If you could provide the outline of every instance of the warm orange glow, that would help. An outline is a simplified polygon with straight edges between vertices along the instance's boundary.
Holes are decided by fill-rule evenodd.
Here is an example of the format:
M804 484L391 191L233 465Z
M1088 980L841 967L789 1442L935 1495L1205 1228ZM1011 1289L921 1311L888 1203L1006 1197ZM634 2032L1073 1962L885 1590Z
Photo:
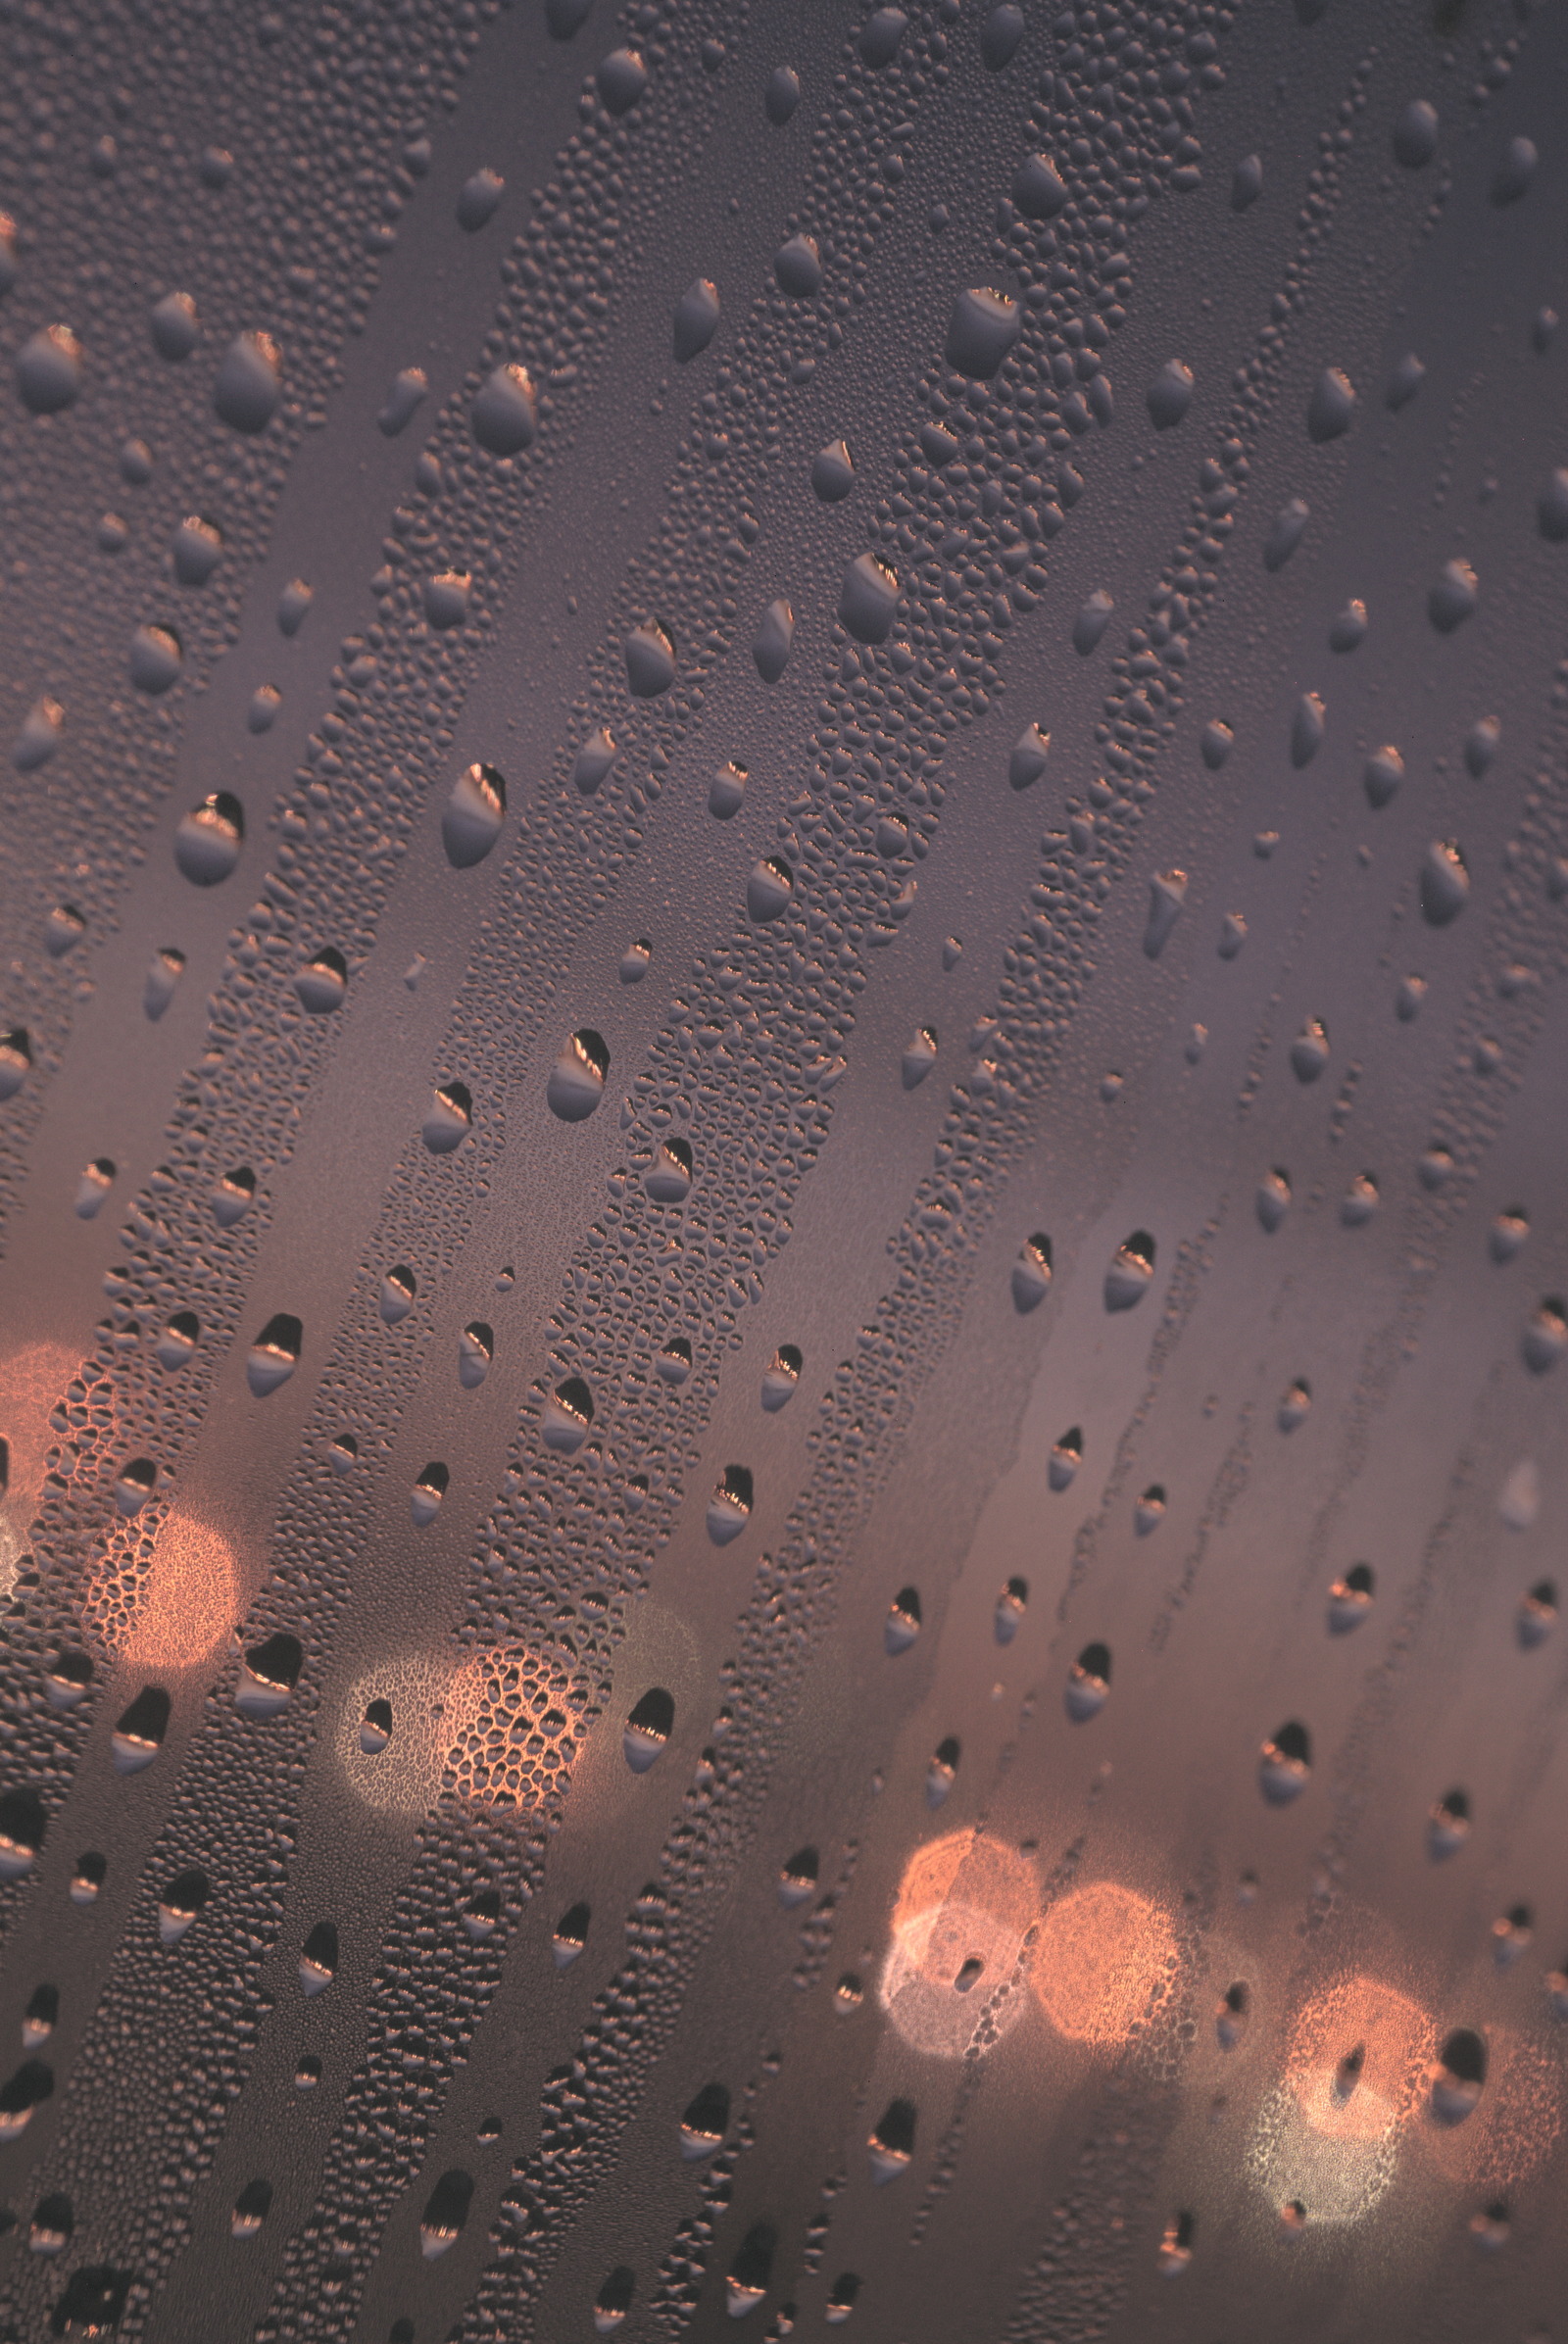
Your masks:
M100 1643L140 1669L172 1672L197 1666L220 1650L233 1632L244 1602L230 1543L214 1527L187 1514L173 1513L147 1538L132 1525L112 1534L88 1585L83 1606L84 1623Z
M9 1484L0 1504L0 1565L8 1582L39 1502L49 1451L58 1438L48 1419L79 1366L78 1357L63 1344L41 1343L24 1346L0 1362L0 1436L9 1445Z
M1031 1983L1048 2020L1066 2038L1098 2046L1119 2046L1163 1997L1173 1978L1177 1960L1176 1934L1164 1910L1153 1901L1108 1880L1069 1892L1049 1908L1039 1924L1033 1950Z
M1017 2015L1017 2002L1004 2012L991 1999L1010 1979L1039 1902L1038 1877L1026 1859L975 1831L954 1833L916 1852L906 1866L892 1921L892 1942L881 1984L882 2000L899 2031L915 2047L940 2056L961 2056L988 2009L993 2027L1007 2024Z
M340 1711L336 1738L339 1760L351 1784L368 1805L384 1813L414 1817L432 1809L445 1792L492 1813L535 1811L564 1794L574 1757L581 1693L563 1655L508 1647L457 1661L447 1655L413 1653L389 1657L355 1681ZM392 1719L391 1735L385 1746L368 1754L359 1734L367 1705L377 1698L388 1702Z
M1297 2018L1286 2059L1286 2079L1302 2117L1316 2132L1346 2141L1378 2139L1411 2111L1437 2044L1435 2024L1414 2001L1366 1975L1355 1974L1313 1995Z

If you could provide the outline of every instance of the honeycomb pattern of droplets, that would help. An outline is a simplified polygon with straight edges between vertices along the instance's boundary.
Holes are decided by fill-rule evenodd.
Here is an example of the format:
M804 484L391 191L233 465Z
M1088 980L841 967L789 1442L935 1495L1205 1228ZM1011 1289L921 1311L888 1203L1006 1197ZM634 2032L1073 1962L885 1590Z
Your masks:
M58 744L14 804L26 846L0 877L4 930L31 948L8 969L6 1020L28 1033L34 1073L0 1134L0 1214L10 1206L24 1148L71 1027L77 972L41 949L42 922L58 902L70 902L93 936L114 920L170 782L183 700L208 688L213 663L237 636L245 577L261 554L301 430L323 422L345 330L362 329L396 217L425 163L431 112L456 105L458 81L496 0L466 9L421 1L398 39L377 39L366 24L324 13L310 43L284 38L284 19L269 12L169 24L153 47L132 12L99 11L91 24L9 12L0 205L16 224L17 276L5 307L20 340L62 319L79 340L78 391L60 412L33 414L10 385L0 408L0 503L12 551L5 618L24 700L0 713L10 743L27 704L47 695L65 713ZM214 374L235 336L262 329L282 348L281 397L271 422L256 433L236 431L214 411ZM182 653L180 680L162 698L131 688L126 662L135 629L172 626ZM170 579L166 554L176 529L193 513L220 528L223 558L200 593ZM149 328L150 307L171 285L195 293L200 340L182 365L159 355ZM71 592L82 559L76 529L101 528L90 623ZM129 513L91 519L91 499Z
M754 1686L757 1680L748 1670L748 1681L753 1684ZM1111 759L1111 755L1108 755L1108 757L1105 758L1109 765L1113 759ZM984 684L984 677L982 677L982 689L987 689L987 684ZM1198 579L1198 586L1202 586L1202 579ZM888 1355L885 1356L891 1359L891 1350L888 1350ZM771 1594L776 1594L777 1589L771 1589ZM563 1352L563 1359L564 1359L564 1352ZM1125 743L1122 744L1125 746ZM1003 1037L1005 1039L1005 1036ZM569 1332L569 1329L566 1330Z

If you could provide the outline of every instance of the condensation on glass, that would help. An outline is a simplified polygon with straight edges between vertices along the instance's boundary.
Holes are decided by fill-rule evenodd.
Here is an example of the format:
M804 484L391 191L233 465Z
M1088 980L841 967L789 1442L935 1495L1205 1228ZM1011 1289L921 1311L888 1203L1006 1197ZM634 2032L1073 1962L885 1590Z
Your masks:
M1559 1583L1565 1566L1568 430L1561 369L1568 36L1542 0L941 0L866 11L688 0L0 6L0 739L9 744L0 886L0 2334L365 2340L858 2334L881 2340L1549 2335L1561 2328L1568 1989Z

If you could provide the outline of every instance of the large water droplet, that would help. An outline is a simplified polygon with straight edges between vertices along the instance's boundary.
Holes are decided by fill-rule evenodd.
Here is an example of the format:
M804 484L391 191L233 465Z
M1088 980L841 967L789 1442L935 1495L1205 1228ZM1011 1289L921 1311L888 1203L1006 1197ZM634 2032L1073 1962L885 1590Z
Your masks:
M55 415L74 405L81 389L81 345L70 328L58 322L34 333L24 345L16 361L17 381L25 406L35 415Z
M720 302L716 287L710 279L698 277L687 289L675 307L672 331L673 353L677 363L687 364L707 348L716 330L720 317Z
M563 1046L547 1082L546 1099L553 1113L564 1122L575 1123L586 1119L601 1102L610 1063L610 1052L601 1033L585 1027L571 1034Z
M954 370L975 381L992 379L1021 335L1021 315L1016 300L991 287L974 287L957 293L951 312L945 349L947 363Z
M270 336L263 332L242 332L232 340L220 364L215 380L213 402L218 417L232 428L248 434L263 432L275 413L281 395L280 353Z
M213 794L180 819L175 831L174 859L181 874L195 885L205 888L223 882L237 866L244 836L244 816L239 802L226 791Z

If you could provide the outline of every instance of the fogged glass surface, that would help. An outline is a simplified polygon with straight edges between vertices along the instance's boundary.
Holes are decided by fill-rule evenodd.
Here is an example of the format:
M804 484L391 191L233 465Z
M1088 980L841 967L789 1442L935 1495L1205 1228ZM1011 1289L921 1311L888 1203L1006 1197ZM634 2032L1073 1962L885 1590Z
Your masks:
M5 695L0 1312L0 2334L314 2339L803 2337L842 2322L868 2339L1546 2338L1561 2321L1568 1995L1559 1574L1565 1506L1568 431L1561 334L1568 46L1560 11L1522 0L1209 0L845 9L684 0L40 7L0 4L0 663Z

